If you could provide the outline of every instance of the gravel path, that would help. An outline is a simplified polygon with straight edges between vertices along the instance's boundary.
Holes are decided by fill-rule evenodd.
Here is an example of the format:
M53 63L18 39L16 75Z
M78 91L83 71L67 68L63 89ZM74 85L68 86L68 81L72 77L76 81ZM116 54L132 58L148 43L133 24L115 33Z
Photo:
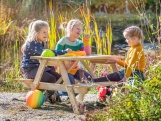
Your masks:
M27 106L25 100L26 93L12 93L0 92L0 121L80 121L80 117L82 117L82 115L78 115L73 113L72 109L69 108L69 106L61 104L54 104L54 105L47 102L45 102L43 106L39 109L32 109ZM84 101L86 107L88 111L96 109L97 107L94 106L94 102L96 101L97 96L94 94L86 94ZM66 97L61 97L64 98Z

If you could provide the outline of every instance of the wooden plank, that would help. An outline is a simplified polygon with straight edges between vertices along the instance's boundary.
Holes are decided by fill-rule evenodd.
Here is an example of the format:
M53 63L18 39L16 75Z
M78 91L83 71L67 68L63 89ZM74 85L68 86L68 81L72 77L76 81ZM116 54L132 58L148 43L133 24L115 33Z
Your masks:
M89 66L83 61L85 60L82 60L80 61L83 65L88 71L92 76L92 77L96 78L96 77L93 72L93 70L89 68Z
M117 72L118 70L117 65L116 67L116 63L114 64L110 64L113 70L113 72Z
M72 68L73 70L73 67L75 67L77 63L78 65L78 61L79 60L75 61L67 71L69 73Z
M92 63L90 63L89 68L94 71L94 70L96 66L96 64Z
M80 114L79 108L77 104L76 97L75 99L75 94L73 88L73 86L71 85L66 87L68 95L70 99L74 113L79 114Z
M33 79L29 79L21 78L19 79L14 79L14 81L22 82L25 81L33 82L35 80Z
M124 56L110 55L93 55L95 56L92 55L90 56L79 56L65 57L58 56L56 57L47 57L35 56L31 56L31 59L46 60L65 60L63 61L70 60L99 60L111 58L111 57L114 58L122 59L123 57Z
M89 92L87 91L89 91L91 87L87 86L73 86L73 88L74 92L82 94L85 94Z
M79 101L83 101L85 94L88 93L88 92L93 85L89 84L76 84L74 85L73 86L74 92L79 92L79 96L78 99Z
M60 84L54 84L50 83L40 82L38 87L37 88L37 89L41 89L52 90L57 90L66 92L66 85ZM24 80L24 81L21 82L25 83L29 88L33 88L32 87L33 82Z
M40 63L40 65L37 72L33 83L32 90L38 89L37 88L38 86L40 81L45 68L47 61L48 60L41 60Z
M38 87L36 88L40 89L53 90L63 91L66 92L66 89L65 89L67 85L62 84L50 83L40 82ZM89 91L91 86L89 85L82 84L84 85L80 84L75 84L77 85L73 85L73 89L75 93L85 94L86 93ZM16 81L22 82L26 85L27 85L28 88L32 88L33 82L35 80L31 79L16 79Z
M108 60L106 59L104 59L100 60L102 59L98 60L93 60L95 59L89 61L92 63L104 63Z
M80 102L82 102L84 99L85 94L79 94L78 97L79 95L78 100Z
M58 60L53 60L55 61L51 60L47 60L49 61L47 62L46 66L58 66Z
M68 75L68 74L64 65L63 61L59 61L59 66L60 72L62 76L63 80L66 85L70 85L70 81Z
M14 79L15 81L27 83L28 82L33 82L35 80L33 79L25 79L21 78L19 79ZM57 80L56 84L60 84L62 81L62 77L61 77Z
M92 83L95 85L106 86L111 86L115 84L119 85L123 83L121 82L112 81L108 82L96 82Z
M63 79L62 81L62 76L57 80L56 84L58 84L62 83Z
M21 78L19 79L14 79L14 81L22 82L23 86L29 88L32 86L34 79L25 79Z

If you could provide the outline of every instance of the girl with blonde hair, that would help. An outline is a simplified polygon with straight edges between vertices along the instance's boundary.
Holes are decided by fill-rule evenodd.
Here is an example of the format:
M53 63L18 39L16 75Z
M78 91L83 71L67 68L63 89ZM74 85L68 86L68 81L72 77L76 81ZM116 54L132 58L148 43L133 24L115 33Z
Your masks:
M143 40L144 40L144 36L142 31L139 27L135 26L131 26L131 27L126 28L123 33L124 37L125 37L126 41L130 47L130 48L127 53L127 57L126 57L125 61L117 59L118 58L111 58L110 61L115 62L125 68L117 72L115 72L104 77L100 77L100 78L93 79L93 82L100 82L117 81L121 81L125 82L128 78L134 78L134 76L137 76L140 80L144 80L144 75L143 75L146 63L146 61L144 51L142 44ZM100 101L106 100L105 99L105 95L103 95L99 97ZM106 90L106 94L109 94L108 87Z
M84 51L84 45L83 40L82 42L79 38L82 32L83 26L82 22L78 19L74 19L70 20L67 24L67 22L63 22L60 27L61 27L61 29L65 30L66 35L59 40L56 46L56 50L64 50L68 48L72 50L73 51ZM75 84L74 78L75 79L76 79L80 81L81 81L81 76L82 72L83 74L88 81L91 81L91 75L87 72L85 70L81 69L80 68L77 64L69 73L69 75L68 73L69 79L71 84ZM89 39L89 35L85 34L87 35L84 35L84 39L88 40Z
M22 62L22 66L23 74L24 78L33 79L34 79L38 70L39 65L40 65L39 61L34 59L30 59L31 56L41 56L42 52L47 48L47 44L48 32L49 26L47 22L41 20L38 20L31 22L29 26L29 30L28 35L24 44L23 44L21 49L23 54ZM39 81L49 83L55 83L60 77L60 75L56 72L54 71L53 67L46 67L43 74L41 80ZM56 100L53 100L52 96L54 93L53 91L49 91L48 89L47 94L47 100L52 103ZM52 50L55 54L55 55L59 54L60 55L64 54L68 52L68 49L64 50L59 50L61 51Z

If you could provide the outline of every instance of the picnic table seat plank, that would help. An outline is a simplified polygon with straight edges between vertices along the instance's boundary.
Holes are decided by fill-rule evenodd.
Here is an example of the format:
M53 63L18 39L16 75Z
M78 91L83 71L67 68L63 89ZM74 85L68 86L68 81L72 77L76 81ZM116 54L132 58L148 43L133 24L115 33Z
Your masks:
M111 86L111 85L114 85L115 83L120 83L115 81L108 81L108 82L95 82L93 83L94 85L101 85L101 86ZM15 81L19 81L19 82L22 82L28 84L28 83L33 83L34 79L23 79L21 78L21 79L15 79ZM89 87L90 88L91 87L90 84L76 84L72 86L75 86L75 88L81 87L80 88L85 88L85 87ZM91 84L93 84L91 83ZM121 82L120 82L121 83Z
M66 91L66 86L67 86L69 85L61 84L54 84L42 82L39 82L38 89L54 90L57 90L66 92L67 90ZM86 86L86 85L79 84L81 85L78 84L72 85L73 87L73 89L75 93L84 94L88 92L90 88L90 85ZM17 81L25 83L27 85L28 85L29 88L31 88L34 81L33 79L15 79L15 81Z
M33 84L34 79L25 79L19 78L21 79L14 79L15 81L22 82L23 85L28 88L31 88L32 85L30 84Z

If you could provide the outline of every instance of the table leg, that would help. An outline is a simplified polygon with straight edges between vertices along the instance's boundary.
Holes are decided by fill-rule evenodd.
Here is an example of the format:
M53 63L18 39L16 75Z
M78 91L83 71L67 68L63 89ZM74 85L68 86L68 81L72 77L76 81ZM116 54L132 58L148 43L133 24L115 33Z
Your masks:
M117 72L118 70L117 66L115 65L117 64L111 64L113 71L113 72Z
M65 88L67 88L67 92L71 102L74 113L79 114L80 114L79 108L77 104L77 103L73 89L73 87L74 86L70 85Z
M78 101L83 101L85 94L79 94Z
M75 65L76 67L76 65L78 62L79 61L75 61L67 71L68 72L70 72L71 68L72 70Z
M60 72L62 76L63 80L65 83L65 85L68 85L66 88L68 95L70 99L71 103L72 104L74 113L79 114L80 114L79 109L77 105L77 103L75 95L73 88L73 87L70 83L70 82L67 71L63 62L64 61L59 61Z
M97 64L91 63L90 62L89 68L93 70L95 69L96 65Z
M82 60L80 61L83 65L88 71L92 76L93 78L97 78L96 77L94 74L92 69L90 69L88 65Z
M62 77L61 77L57 80L56 84L60 84L63 80L62 81Z
M64 61L59 61L59 64L60 72L62 76L63 80L66 85L70 85L70 82L67 71L63 62Z
M45 68L47 61L48 60L40 60L40 65L37 72L32 86L32 90L34 90L38 88L39 84L40 81Z

